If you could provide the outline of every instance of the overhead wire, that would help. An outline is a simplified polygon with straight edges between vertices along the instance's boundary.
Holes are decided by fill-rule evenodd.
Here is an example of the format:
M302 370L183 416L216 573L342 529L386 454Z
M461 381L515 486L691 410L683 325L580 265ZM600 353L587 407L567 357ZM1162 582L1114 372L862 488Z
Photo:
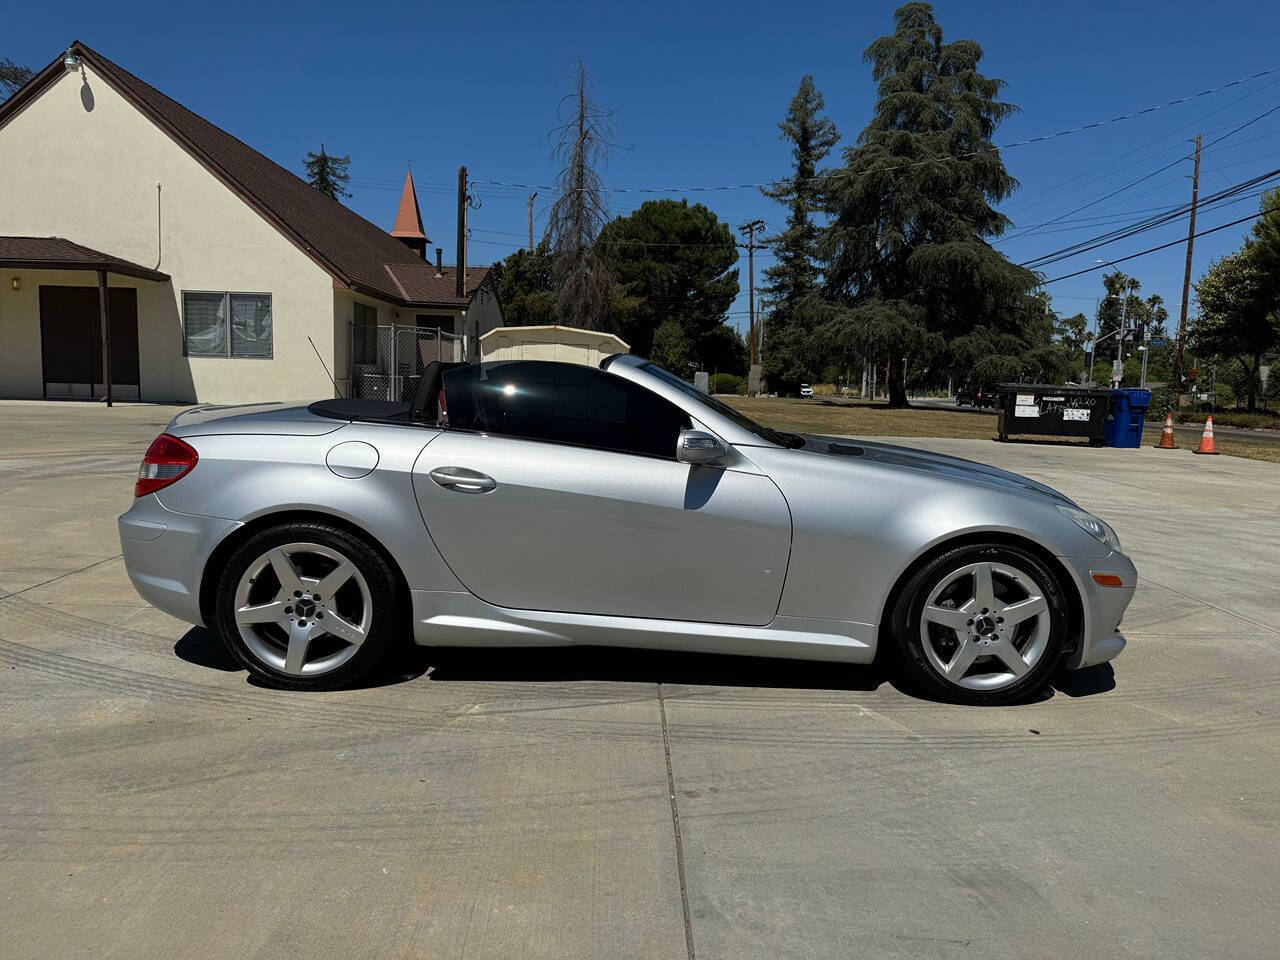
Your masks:
M1145 249L1134 253L1049 279L1041 281L1041 286L1104 269L1110 266L1186 243L1188 238L1180 238ZM1193 234L1191 240L1219 232L1233 226L1265 216L1280 214L1280 206L1268 210L1246 216Z
M1128 225L1022 262L1021 266L1037 269L1139 234L1175 221L1188 214L1192 207L1192 203L1184 203L1167 212L1132 223ZM1200 208L1211 208L1218 203L1254 187L1280 177L1280 167L1209 195L1196 206Z

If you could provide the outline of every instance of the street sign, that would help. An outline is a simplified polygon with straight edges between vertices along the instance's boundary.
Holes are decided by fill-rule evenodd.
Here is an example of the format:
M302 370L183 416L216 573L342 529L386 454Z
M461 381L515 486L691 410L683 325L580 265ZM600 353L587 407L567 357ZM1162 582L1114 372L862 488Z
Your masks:
M1151 337L1151 345L1154 347L1162 347L1166 346L1168 341L1166 337Z

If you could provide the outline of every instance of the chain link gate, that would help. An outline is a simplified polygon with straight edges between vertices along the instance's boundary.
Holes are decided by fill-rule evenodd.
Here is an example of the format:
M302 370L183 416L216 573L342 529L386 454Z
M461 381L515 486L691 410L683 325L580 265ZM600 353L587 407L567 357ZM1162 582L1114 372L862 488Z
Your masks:
M463 336L444 332L439 328L426 328L413 325L384 325L352 324L350 329L351 397L356 398L402 401L413 399L422 370L428 363L439 360L448 362L464 360Z

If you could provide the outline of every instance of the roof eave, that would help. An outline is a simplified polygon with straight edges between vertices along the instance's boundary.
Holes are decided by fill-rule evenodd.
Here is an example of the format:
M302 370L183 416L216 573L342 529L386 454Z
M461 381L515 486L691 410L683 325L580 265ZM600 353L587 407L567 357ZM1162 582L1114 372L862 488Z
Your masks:
M167 274L136 265L120 262L94 263L83 261L5 258L0 260L0 266L15 269L88 271L93 272L101 270L108 273L159 282L167 282L172 278Z

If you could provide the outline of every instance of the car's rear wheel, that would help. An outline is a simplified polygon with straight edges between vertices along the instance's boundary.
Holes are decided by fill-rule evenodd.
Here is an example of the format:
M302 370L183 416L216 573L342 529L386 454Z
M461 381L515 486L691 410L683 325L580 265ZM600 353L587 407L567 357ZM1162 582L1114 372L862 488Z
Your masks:
M1038 557L1021 548L1000 544L981 544L952 549L926 563L904 586L893 609L892 624L900 659L912 678L932 693L957 702L993 705L1019 701L1042 687L1059 664L1068 630L1068 605L1057 578Z
M350 684L374 666L388 650L396 626L396 579L382 556L362 539L338 527L309 522L284 524L255 534L232 554L219 579L217 595L217 626L230 651L254 676L273 686L288 689L329 689Z

